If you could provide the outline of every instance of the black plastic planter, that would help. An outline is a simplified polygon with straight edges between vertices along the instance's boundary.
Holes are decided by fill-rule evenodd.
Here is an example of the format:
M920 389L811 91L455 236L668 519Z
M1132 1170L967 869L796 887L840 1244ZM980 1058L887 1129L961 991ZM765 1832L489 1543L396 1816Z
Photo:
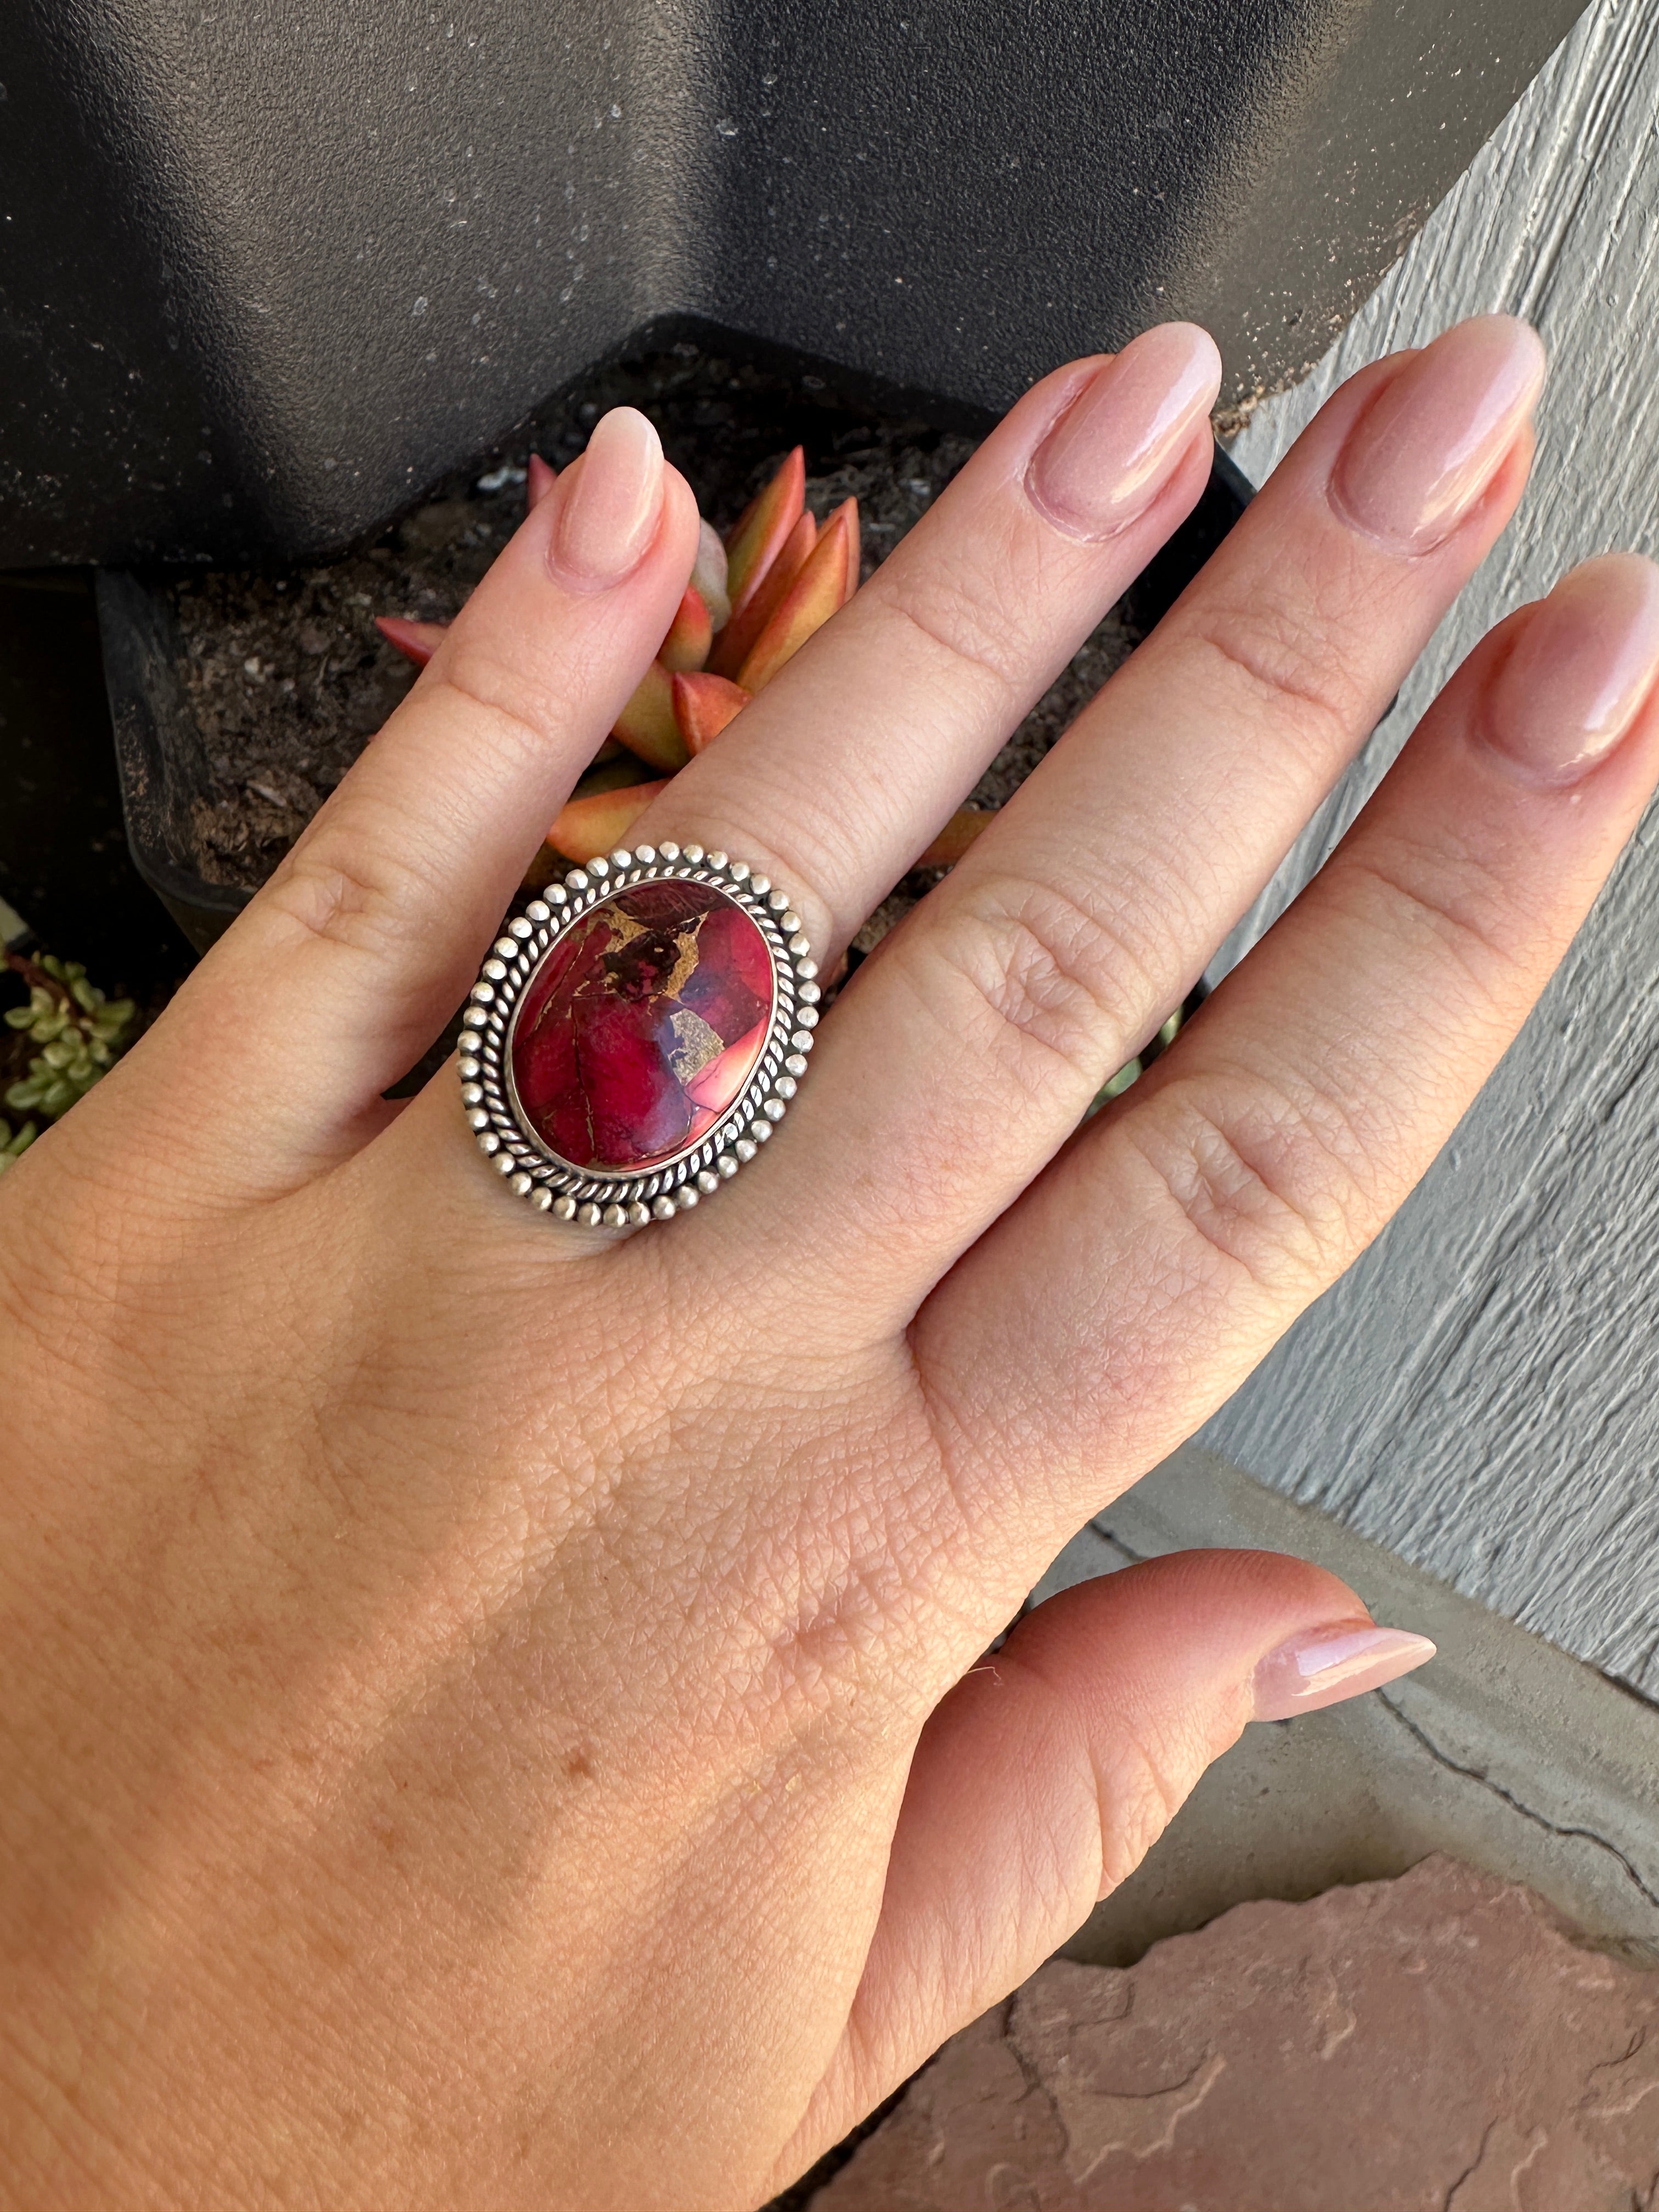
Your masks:
M182 682L183 641L163 584L131 572L103 569L95 577L97 613L129 847L134 863L198 953L212 944L247 902L249 890L206 880L194 860L193 817L210 793L204 740Z
M15 0L7 21L0 152L0 564L313 559L373 528L599 361L678 331L742 355L776 344L822 366L840 388L861 377L973 428L1051 365L1176 313L1206 321L1223 344L1232 402L1279 385L1320 355L1575 19L1579 0L751 0L741 9L694 0L282 0L211 9L182 0Z
M181 677L183 646L164 575L106 569L96 579L98 615L130 847L137 866L198 952L212 943L247 902L248 890L205 880L197 862L198 810L211 804L206 749ZM1231 526L1250 496L1250 488L1236 467L1218 450L1210 483L1198 507L1132 587L1125 605L1135 627L1145 631L1161 617Z

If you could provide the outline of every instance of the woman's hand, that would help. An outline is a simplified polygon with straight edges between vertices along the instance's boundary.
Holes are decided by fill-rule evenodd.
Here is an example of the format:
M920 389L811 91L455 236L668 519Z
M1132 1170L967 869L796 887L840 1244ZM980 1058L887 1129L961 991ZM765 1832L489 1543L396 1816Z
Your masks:
M0 1359L9 1452L1 1559L1 2183L15 2205L730 2206L760 2201L1067 1936L1247 1721L1363 1689L1423 1656L1322 1571L1268 1554L1191 1553L1074 1589L1018 1624L992 1667L975 1663L1072 1532L1192 1431L1375 1234L1448 1135L1564 951L1659 774L1659 573L1631 557L1595 562L1509 620L1462 669L1335 859L1142 1082L1079 1130L1092 1096L1178 1002L1367 732L1522 495L1542 357L1529 331L1493 318L1364 372L1330 403L1178 606L823 1020L811 1074L775 1144L713 1203L614 1246L511 1200L468 1138L452 1069L402 1108L382 1098L464 997L530 856L665 631L694 558L695 507L641 416L616 413L523 526L385 732L152 1033L0 1186ZM1204 485L1218 364L1206 337L1170 326L1032 390L872 582L659 800L637 834L726 848L789 888L826 968Z

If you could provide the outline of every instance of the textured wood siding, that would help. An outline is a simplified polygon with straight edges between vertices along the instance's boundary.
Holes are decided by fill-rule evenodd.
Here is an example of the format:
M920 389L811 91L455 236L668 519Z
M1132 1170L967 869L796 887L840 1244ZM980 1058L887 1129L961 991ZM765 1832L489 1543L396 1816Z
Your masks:
M1226 1457L1653 1695L1659 1696L1659 813L1653 812L1533 1020L1425 1183L1376 1247L1291 1334L1203 1434ZM1234 453L1259 483L1335 382L1384 350L1422 342L1462 313L1504 307L1540 325L1553 359L1534 486L1516 523L1432 642L1367 753L1217 964L1224 968L1258 937L1357 811L1426 702L1486 628L1581 557L1621 544L1659 553L1659 0L1602 0L1587 16L1309 383L1259 409Z

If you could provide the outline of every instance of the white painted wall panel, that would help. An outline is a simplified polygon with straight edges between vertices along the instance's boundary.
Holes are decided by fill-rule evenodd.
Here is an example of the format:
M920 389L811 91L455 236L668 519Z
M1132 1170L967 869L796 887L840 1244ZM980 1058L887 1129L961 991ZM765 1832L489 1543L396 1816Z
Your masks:
M1659 817L1652 814L1545 1001L1441 1161L1378 1247L1304 1322L1206 1431L1203 1441L1233 1461L1654 1695L1659 1695ZM1364 757L1224 954L1224 966L1255 939L1357 811L1426 701L1481 632L1580 558L1619 544L1659 552L1659 0L1600 0L1311 380L1259 410L1234 449L1246 472L1260 482L1328 392L1350 370L1397 345L1419 343L1462 313L1504 307L1537 321L1553 358L1534 484L1518 520L1432 642Z

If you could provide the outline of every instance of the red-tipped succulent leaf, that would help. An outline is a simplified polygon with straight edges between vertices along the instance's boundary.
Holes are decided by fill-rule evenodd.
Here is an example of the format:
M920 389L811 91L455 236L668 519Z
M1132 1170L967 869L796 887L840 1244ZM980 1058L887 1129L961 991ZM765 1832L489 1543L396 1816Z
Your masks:
M740 685L709 671L674 675L673 698L676 719L690 753L695 757L718 736L749 702L751 695Z
M804 507L804 453L796 447L735 526L724 547L707 524L702 528L696 571L654 661L549 834L543 857L550 865L581 864L617 847L672 775L714 739L816 630L854 594L860 575L858 503L849 498L819 529ZM958 862L993 817L963 808L953 816L915 865L941 869ZM376 624L388 641L418 666L427 665L449 626L381 616ZM532 512L554 487L556 472L533 453L527 465L526 503ZM657 772L653 780L641 781L641 764Z
M752 693L763 688L801 647L847 600L850 550L855 542L857 503L850 499L828 518L816 544L738 672L738 682Z
M728 590L727 557L724 542L708 521L700 520L698 550L690 581L708 608L714 629L718 632L729 622L732 610Z
M981 833L994 817L992 811L964 808L954 813L933 841L914 865L918 867L948 868L961 860Z
M741 517L727 538L727 593L734 617L758 586L803 513L805 493L804 450L797 446L786 458L769 483Z
M735 678L802 567L815 548L818 533L815 518L804 511L759 584L718 636L708 665L719 674Z
M424 667L446 635L448 625L391 617L376 617L376 626L388 642L418 667Z
M532 453L528 456L526 482L526 514L532 512L552 489L556 480L556 471L538 454Z
M666 778L573 799L563 808L548 834L547 843L568 860L580 865L619 846L635 820L665 787Z
M645 763L624 748L618 746L613 757L596 761L580 776L572 797L583 798L596 793L608 792L637 785L650 780L650 773Z
M636 756L665 775L672 773L690 757L675 717L672 674L659 662L654 662L613 726L613 734Z
M702 670L707 663L713 638L713 625L709 610L696 588L689 586L658 655L661 665L673 674Z
M848 520L847 537L848 561L843 604L850 600L860 586L861 570L861 534L860 514L855 498L844 502Z

